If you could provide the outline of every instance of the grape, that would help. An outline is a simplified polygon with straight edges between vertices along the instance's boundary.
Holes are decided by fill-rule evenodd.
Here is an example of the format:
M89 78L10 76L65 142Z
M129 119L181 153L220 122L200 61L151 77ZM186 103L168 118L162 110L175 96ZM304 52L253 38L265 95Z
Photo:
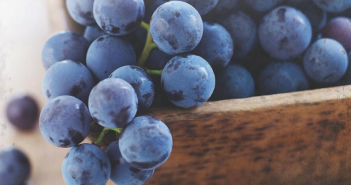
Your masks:
M351 27L351 20L350 18L342 17L338 17L333 19L323 28L322 33L322 37L329 38L333 39L341 43L348 53L350 57L351 55L351 31L350 33Z
M162 51L170 55L174 55L191 51L198 45L200 41L203 34L203 23L200 15L195 8L187 3L179 1L171 1L173 2L168 2L160 6L154 13L150 25L150 29L151 35L155 43L159 48Z
M154 0L153 2L147 5L146 6L145 11L144 22L145 22L149 23L151 19L153 13L155 12L158 7L167 2L163 0Z
M47 141L56 146L66 148L75 146L82 142L88 135L89 133L91 123L91 119L89 111L85 104L81 101L71 96L60 96L56 98L49 101L49 102L43 109L40 116L40 129L42 134Z
M332 39L320 39L310 46L310 47L305 54L303 60L304 67L307 74L312 80L318 83L325 84L331 84L336 82L341 79L347 70L348 64L348 57L346 52L343 46L338 42Z
M145 5L143 0L95 0L94 7L94 16L97 23L106 33L117 36L126 35L130 33L136 29L140 24L144 16L145 10Z
M138 99L135 91L131 85L125 81L121 79L115 78L110 78L102 81L95 87L93 89L89 97L89 109L93 118L97 121L97 123L104 127L111 128L120 128L125 126L135 117L138 107Z
M307 90L309 89L309 83L307 78L302 68L298 64L290 62L273 62L266 66L263 70L259 78L258 85L259 95L266 95L291 92Z
M106 151L107 154L111 162L112 170L110 179L116 184L121 185L143 185L146 181L150 179L154 172L154 170L153 169L147 170L141 170L133 167L123 159L122 155L119 148L119 140L116 141L110 144Z
M204 15L210 12L217 4L219 0L179 0L185 2L186 2L193 6L201 14L199 15ZM175 0L169 0L172 1L177 1Z
M125 65L136 65L136 57L135 52L132 46L129 41L123 38L115 37L106 35L101 37L100 37L92 43L88 51L87 56L87 65L88 67L96 78L101 81L102 80L108 78L111 73L118 68Z
M146 67L153 70L162 70L165 66L174 56L170 55L167 54L158 49L155 49L151 51L149 56L146 62Z
M139 110L143 111L149 108L151 105L153 101L155 94L155 87L151 79L148 75L142 68L135 66L128 65L119 68L112 73L110 77L113 78L119 78L126 81L127 82L132 85L137 95L139 104L138 103Z
M173 58L168 62L163 71L161 78L161 82L163 89L166 94L167 98L175 105L179 107L186 108L191 108L199 106L205 103L209 99L213 92L215 85L215 78L214 73L210 65L202 58L198 56L194 55L183 55L181 56L177 56Z
M238 0L218 0L218 2L217 4L209 14L210 14L210 16L216 17L223 16L223 15L227 16L226 14L233 12L236 8L240 1Z
M230 34L234 42L235 47L234 58L239 58L247 56L254 48L255 45L257 40L257 29L256 25L252 19L244 13L242 12L234 12L222 19L221 18L219 24L223 25Z
M298 10L291 7L282 6L275 9L268 14L264 17L260 24L259 31L259 37L262 46L265 51L272 57L278 59L284 60L296 58L306 50L310 43L312 38L312 29L308 19L305 15Z
M220 25L215 23L214 24L205 22L204 25L204 33L201 41L194 51L195 54L202 57L210 64L213 69L218 69L226 67L230 62L233 55L234 50L234 46L233 41L230 35L226 29Z
M43 82L42 90L46 98L46 99L50 100L62 95L70 95L78 98L85 102L87 101L90 92L94 85L94 80L89 70L81 63L68 60L59 62L50 67L50 68L46 73Z
M156 118L149 116L141 116L134 119L123 131L120 137L119 144L120 150L123 157L129 164L136 168L141 169L153 169L161 165L169 158L172 148L172 136L167 126L161 121Z
M0 177L1 181L0 182L1 185L20 185L25 184L30 175L31 170L31 166L29 160L25 154L21 151L14 147L4 147L0 152Z
M216 85L215 90L213 96L216 100L223 100L230 99L245 98L253 96L255 93L255 83L251 75L246 69L239 65L235 64L230 64L225 68L219 71L218 72L216 76Z
M104 35L106 35L108 34L103 31L103 29L102 31L100 27L96 26L87 26L84 33L84 37L91 43L97 39L98 38Z
M64 159L62 166L62 172L65 183L69 185L95 185L106 184L110 176L111 172L111 164L108 157L104 151L97 146L90 144L83 144L75 147L71 149Z
M77 33L70 31L65 32L61 32L54 35L50 37L48 41L45 44L42 53L42 57L44 68L48 69L54 64L61 61L66 60L71 60L79 62L85 64L86 58L86 54L89 47L89 43L84 37Z
M17 95L13 97L12 97L10 101L8 103L6 107L6 111L7 119L17 128L21 130L29 130L34 128L37 122L39 114L39 108L37 102L31 96L27 95Z
M291 6L299 10L305 15L306 15L310 22L314 33L318 32L319 31L324 27L327 22L327 13L316 6L312 1L300 0L286 0L285 4L288 6Z
M259 12L263 12L268 11L270 10L284 1L285 0L244 0L245 4L253 10Z
M314 3L319 7L324 10L328 12L342 12L347 9L351 7L351 1L349 0L313 0Z
M93 10L94 0L66 0L66 3L67 9L71 17L78 23L84 25L93 25L95 24L95 20L93 14Z

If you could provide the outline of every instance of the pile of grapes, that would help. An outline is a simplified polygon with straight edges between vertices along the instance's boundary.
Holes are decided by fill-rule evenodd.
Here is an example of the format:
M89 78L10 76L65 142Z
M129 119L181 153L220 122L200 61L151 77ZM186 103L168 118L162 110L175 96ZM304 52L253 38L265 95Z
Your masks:
M181 108L193 108L201 105L210 100L224 100L299 91L316 88L351 84L351 68L348 63L351 52L351 0L180 0L66 0L67 8L70 15L77 23L86 26L84 36L72 31L61 32L54 35L46 42L42 54L44 66L47 70L43 83L43 92L49 101L42 111L40 117L40 129L44 138L55 146L67 148L73 147L63 161L62 172L66 184L71 185L93 184L98 185L107 183L108 179L119 185L142 185L153 175L155 169L164 163L170 156L173 142L170 130L161 120L150 116L143 116L150 107L160 107L172 104ZM5 185L20 184L28 178L30 169L28 160L23 153L14 148L7 148L0 152L0 179L5 179ZM97 126L100 132L92 144L80 144ZM23 114L21 119L11 118L14 125L26 129L26 122L22 118L35 119ZM114 139L105 151L101 148L106 136L112 133ZM28 100L27 107L36 106ZM8 116L15 115L16 111L11 111ZM26 105L22 102L12 105ZM11 166L16 170L8 170Z

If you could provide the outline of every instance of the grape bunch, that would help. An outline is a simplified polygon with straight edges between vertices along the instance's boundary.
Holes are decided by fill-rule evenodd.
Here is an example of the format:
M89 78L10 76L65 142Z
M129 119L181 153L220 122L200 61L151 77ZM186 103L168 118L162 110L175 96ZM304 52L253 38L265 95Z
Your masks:
M159 119L146 115L149 108L173 105L186 109L196 108L212 100L222 100L300 91L313 88L349 84L351 83L351 70L348 63L351 50L351 35L348 31L351 27L351 4L349 0L335 0L331 1L319 0L308 1L304 0L169 0L66 0L67 8L72 18L79 24L86 26L84 35L71 31L60 32L50 37L44 46L42 53L43 65L47 70L43 82L43 93L49 102L43 109L40 116L40 129L44 138L55 146L67 148L72 147L63 162L62 173L67 185L92 184L106 184L109 178L118 185L143 184L153 175L155 169L165 163L172 151L173 140L169 128ZM101 126L100 133L92 144L81 144L97 125ZM105 153L101 144L111 132L115 139L110 143Z

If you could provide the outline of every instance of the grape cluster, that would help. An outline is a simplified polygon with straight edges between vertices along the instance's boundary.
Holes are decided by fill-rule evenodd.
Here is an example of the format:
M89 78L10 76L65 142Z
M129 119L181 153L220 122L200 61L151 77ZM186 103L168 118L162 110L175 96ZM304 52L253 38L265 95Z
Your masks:
M169 158L172 148L172 136L168 128L162 121L150 116L141 116L151 107L165 106L171 103L180 108L194 108L202 105L210 100L221 100L299 91L321 86L330 86L351 83L351 73L348 60L351 49L351 20L347 11L351 10L351 0L335 0L331 1L319 0L308 1L304 0L172 0L67 0L67 9L73 19L78 23L87 26L83 36L72 31L68 31L55 34L45 44L42 55L44 66L47 70L43 83L43 93L49 101L42 111L40 118L40 128L43 135L49 142L59 147L73 147L64 159L62 170L65 182L70 185L87 184L105 184L110 177L117 185L143 184L153 175L154 169L160 166ZM89 134L94 123L104 128L93 144L80 144ZM116 140L109 145L106 152L99 147L103 141L106 134L112 132L116 134Z

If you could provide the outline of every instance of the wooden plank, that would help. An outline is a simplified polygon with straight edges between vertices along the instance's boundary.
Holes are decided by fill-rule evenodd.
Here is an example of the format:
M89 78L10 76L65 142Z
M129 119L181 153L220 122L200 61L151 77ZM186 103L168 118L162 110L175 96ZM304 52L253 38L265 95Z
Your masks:
M350 158L351 154L350 141L350 132L351 86L333 88L279 95L258 97L247 99L216 102L191 110L183 110L171 108L151 111L150 114L155 116L166 122L170 128L174 138L174 145L172 155L165 165L157 169L149 184L170 185L176 184L189 185L216 185L220 184L243 185L270 185L274 184L295 185L340 185L351 184L351 179L349 175L351 168Z

